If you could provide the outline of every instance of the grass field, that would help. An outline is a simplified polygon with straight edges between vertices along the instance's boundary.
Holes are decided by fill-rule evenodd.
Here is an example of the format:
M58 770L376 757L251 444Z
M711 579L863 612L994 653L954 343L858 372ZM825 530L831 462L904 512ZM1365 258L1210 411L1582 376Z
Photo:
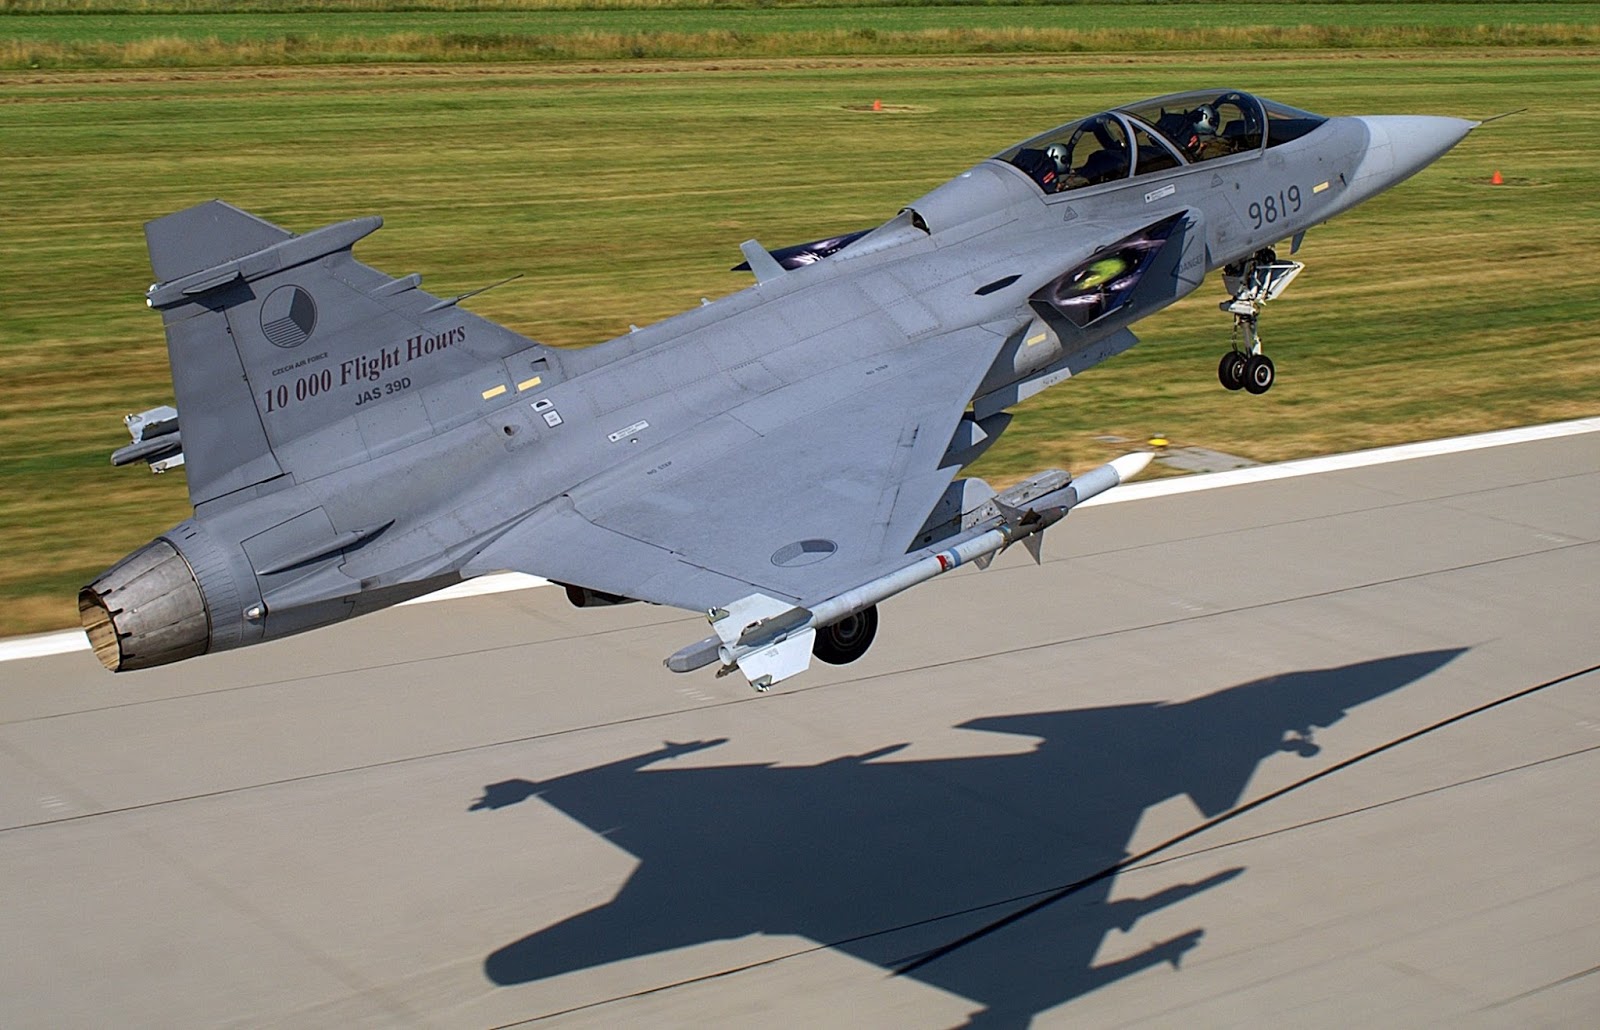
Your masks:
M439 61L499 61L1000 53L1115 52L1131 50L1565 45L1600 44L1600 3L1235 3L962 5L870 3L851 6L777 4L601 3L588 9L559 4L462 5L437 1L349 6L315 2L242 5L179 3L85 5L66 14L26 3L0 7L0 68L150 67Z
M383 213L388 227L358 246L361 259L397 275L419 270L434 293L455 293L522 271L528 277L470 302L474 310L555 345L588 344L744 286L747 277L726 272L748 236L774 246L875 224L923 192L1011 142L1080 113L1159 92L1226 82L1325 113L1421 112L1479 117L1524 105L1532 110L1480 130L1432 170L1307 237L1308 271L1262 321L1281 382L1261 399L1224 393L1213 376L1229 335L1216 284L1139 327L1142 347L1032 402L979 472L1002 480L1054 465L1083 468L1115 450L1096 437L1152 435L1270 460L1597 413L1600 261L1591 240L1600 212L1593 126L1600 124L1600 60L1582 48L1219 54L691 61L0 73L0 175L7 211L0 263L0 635L74 624L74 590L103 566L188 514L182 478L109 467L106 455L126 440L120 416L171 399L159 319L144 308L143 221L217 195L297 231L366 213ZM890 113L860 111L878 97Z

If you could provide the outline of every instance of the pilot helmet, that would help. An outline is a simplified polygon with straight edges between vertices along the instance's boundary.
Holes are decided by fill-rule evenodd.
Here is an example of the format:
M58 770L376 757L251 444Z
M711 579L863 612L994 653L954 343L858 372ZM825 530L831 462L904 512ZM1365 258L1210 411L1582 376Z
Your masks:
M1216 135L1219 123L1219 114L1212 104L1206 103L1198 106L1191 114L1194 131L1201 135Z
M1046 156L1055 164L1057 171L1063 173L1068 171L1068 163L1069 153L1067 147L1060 143L1049 144L1045 151Z

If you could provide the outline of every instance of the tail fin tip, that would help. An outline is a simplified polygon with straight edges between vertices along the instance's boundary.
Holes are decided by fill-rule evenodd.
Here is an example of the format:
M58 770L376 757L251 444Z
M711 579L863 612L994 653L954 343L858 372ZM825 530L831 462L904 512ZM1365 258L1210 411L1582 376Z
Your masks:
M146 223L145 231L152 269L157 283L165 283L250 254L293 237L293 233L220 200L211 200Z

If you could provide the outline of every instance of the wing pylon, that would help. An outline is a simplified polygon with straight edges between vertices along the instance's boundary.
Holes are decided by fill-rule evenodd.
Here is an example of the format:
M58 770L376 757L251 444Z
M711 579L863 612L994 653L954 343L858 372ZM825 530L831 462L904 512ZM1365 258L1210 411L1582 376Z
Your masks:
M1018 487L1049 485L1048 491L1029 500L1016 488L991 500L997 515L964 533L952 544L809 607L793 605L757 592L707 614L718 636L692 644L666 659L670 670L684 672L710 663L713 654L724 662L721 675L739 669L759 692L808 668L817 630L837 623L911 587L970 562L981 563L1021 540L1037 560L1042 560L1037 544L1045 530L1066 516L1074 506L1137 475L1150 462L1151 454L1140 452L1122 456L1075 479L1057 470L1034 477Z

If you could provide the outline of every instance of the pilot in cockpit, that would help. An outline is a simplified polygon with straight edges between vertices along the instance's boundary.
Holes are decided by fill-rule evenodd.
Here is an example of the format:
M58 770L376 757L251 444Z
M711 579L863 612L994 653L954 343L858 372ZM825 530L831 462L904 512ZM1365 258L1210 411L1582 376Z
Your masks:
M1187 114L1187 125L1177 138L1190 161L1202 161L1226 155L1232 152L1231 146L1218 133L1220 119L1216 107L1209 103L1203 103Z
M1109 113L1094 116L1068 128L1070 134L1041 148L1021 147L1008 160L1031 177L1045 193L1055 193L1114 181L1129 176L1130 153L1122 122Z
M1057 173L1053 189L1060 192L1080 187L1089 184L1080 171L1073 169L1070 164L1070 150L1065 144L1055 143L1047 147L1045 151L1046 155L1055 166Z

